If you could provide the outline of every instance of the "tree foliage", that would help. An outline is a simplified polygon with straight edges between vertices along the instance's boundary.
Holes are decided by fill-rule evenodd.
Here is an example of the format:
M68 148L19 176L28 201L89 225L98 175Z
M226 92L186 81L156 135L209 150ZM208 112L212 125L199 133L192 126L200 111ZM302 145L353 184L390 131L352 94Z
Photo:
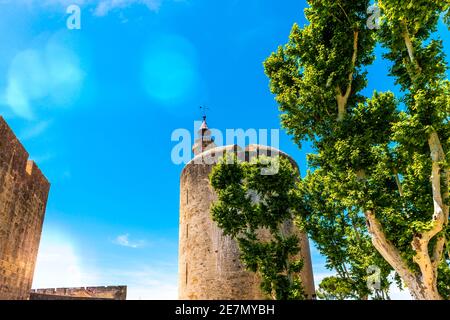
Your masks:
M300 257L299 239L296 234L292 232L292 224L293 216L298 212L300 200L298 185L298 172L287 159L281 157L269 158L260 157L251 162L242 162L235 156L227 155L213 169L209 179L218 196L218 201L214 203L211 210L213 219L223 231L227 235L237 240L241 254L241 260L247 269L258 274L261 279L261 288L269 297L277 300L304 299L305 295L299 274L303 266L303 262ZM277 161L278 175L262 175L261 170L266 167L272 161Z
M271 81L270 86L282 113L282 123L300 147L308 139L316 151L307 158L311 169L301 184L306 227L321 252L327 256L328 266L336 270L339 278L327 279L322 288L341 287L340 295L346 292L364 292L362 288L347 291L344 273L340 271L339 265L351 265L350 277L361 283L365 276L362 271L369 263L380 266L384 279L392 267L417 299L437 299L449 297L449 273L448 180L450 149L450 84L446 77L447 66L444 55L442 42L435 33L440 16L449 22L449 0L433 0L404 1L398 0L380 0L378 4L382 11L381 30L374 32L367 27L367 12L370 2L363 0L310 0L305 13L310 23L302 28L294 24L288 43L281 47L265 61L265 70ZM398 98L391 92L375 92L371 98L360 94L367 84L365 67L373 62L375 41L380 42L388 51L383 57L391 61L390 75L395 78L403 93Z
M327 277L323 279L319 285L319 288L317 292L318 299L329 300L344 300L350 298L354 298L356 299L360 297L354 295L354 290L352 284L345 278L341 277L337 277L331 276L332 277Z

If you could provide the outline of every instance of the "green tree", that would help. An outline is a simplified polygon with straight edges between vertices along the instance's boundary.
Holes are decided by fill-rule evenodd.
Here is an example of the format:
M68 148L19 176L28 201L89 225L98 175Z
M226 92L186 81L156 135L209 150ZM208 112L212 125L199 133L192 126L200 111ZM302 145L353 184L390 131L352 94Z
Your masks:
M310 171L304 181L304 204L310 216L307 227L311 237L321 245L325 254L333 250L329 239L322 239L322 225L329 223L337 233L334 238L348 237L347 227L356 219L355 236L370 236L373 246L365 248L364 240L360 250L369 258L374 247L393 269L417 299L436 299L449 298L449 215L448 196L449 188L450 126L449 122L450 100L450 83L444 78L447 68L441 42L435 34L440 15L449 23L449 0L379 0L378 4L382 11L381 30L377 32L368 29L366 24L369 1L357 0L310 0L305 12L310 24L302 28L294 24L288 43L270 56L265 63L265 70L271 81L271 87L282 112L282 123L300 147L303 141L310 140L316 152L309 156ZM367 83L365 67L374 60L373 49L377 38L388 49L385 57L393 62L389 74L395 77L404 94L397 99L392 92L381 93L375 92L370 99L360 93ZM355 263L354 257L348 257Z
M327 277L322 280L317 291L317 295L319 299L328 300L343 300L351 298L355 298L356 299L360 297L354 295L354 290L352 284L343 277L337 277L333 276L331 277Z
M318 294L318 298L328 298L333 296L337 299L367 299L371 296L389 298L389 290L391 283L387 280L392 269L372 245L370 235L365 231L366 225L364 216L355 208L347 208L345 204L339 201L336 192L339 188L338 184L333 183L329 176L324 175L324 171L319 169L313 174L309 173L300 186L302 197L302 207L300 221L304 222L304 229L308 231L310 237L315 243L318 249L326 258L326 268L336 271L336 275L321 285ZM367 283L371 274L369 268L375 266L380 269L379 279L376 279L378 286L368 286Z
M292 223L294 215L298 211L300 200L298 185L299 177L298 170L292 167L290 161L282 157L269 158L265 157L259 157L250 162L241 162L236 156L226 155L213 169L210 176L210 182L218 196L218 201L214 203L211 210L213 219L223 231L227 235L237 240L241 254L241 260L247 269L258 274L261 279L261 288L270 298L278 300L305 299L305 295L299 274L303 266L303 262L300 256L299 240L296 234L292 232L295 228ZM277 161L278 175L262 175L261 171L273 161Z

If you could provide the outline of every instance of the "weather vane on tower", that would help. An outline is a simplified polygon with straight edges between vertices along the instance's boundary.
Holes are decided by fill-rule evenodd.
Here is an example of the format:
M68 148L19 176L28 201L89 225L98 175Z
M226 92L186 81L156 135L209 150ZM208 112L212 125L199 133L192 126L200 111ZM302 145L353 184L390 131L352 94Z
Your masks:
M209 107L207 106L200 106L200 108L202 112L203 120L206 121L207 113L208 110L209 112Z

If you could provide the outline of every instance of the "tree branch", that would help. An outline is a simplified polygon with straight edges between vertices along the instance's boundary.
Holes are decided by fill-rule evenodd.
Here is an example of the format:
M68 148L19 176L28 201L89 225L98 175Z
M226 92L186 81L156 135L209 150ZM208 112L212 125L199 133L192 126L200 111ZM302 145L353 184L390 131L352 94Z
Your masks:
M354 232L355 230L356 237L358 242L361 242L361 239L359 230L358 230L354 220L353 217L350 217L351 224L353 228Z
M337 3L340 8L343 12L347 19L350 24L351 24L351 21L348 15L338 0Z
M429 231L430 235L433 237L442 230L444 226L448 223L449 213L448 205L444 204L444 199L448 198L448 171L441 167L442 163L445 162L445 154L437 132L435 131L431 133L428 142L431 153L432 165L432 173L431 180L433 193L434 211L433 220L435 221L433 229ZM444 180L444 188L441 188L441 179Z
M439 265L444 257L444 250L446 242L446 237L443 235L438 238L438 239L433 252L432 262L433 270L437 273Z
M403 197L403 189L399 176L398 172L395 168L394 170L394 175L395 179L398 189L400 196Z
M412 242L412 246L416 253L414 260L419 266L422 274L422 280L424 285L429 288L433 288L437 290L437 269L442 259L445 242L445 238L443 235L439 237L433 251L432 259L429 254L429 244L430 240L440 233L448 223L448 206L444 205L443 196L441 189L441 164L445 159L445 155L438 135L435 131L430 134L428 142L431 153L432 165L432 170L431 181L433 193L434 211L432 219L432 225L431 229L416 235Z
M376 219L374 211L369 210L365 212L368 230L372 237L372 242L375 247L385 260L389 263L405 282L406 286L412 288L417 288L419 282L414 273L410 270L405 262L401 256L399 251L386 237L380 222ZM412 290L412 293L418 292L416 290Z
M359 31L354 31L353 52L352 58L351 71L348 76L348 80L349 82L345 94L343 94L341 89L339 85L337 85L336 90L336 98L338 106L338 121L342 121L346 113L346 106L352 90L352 86L354 71L356 64L357 57L358 53L358 47Z
M449 208L445 201L449 196L448 189L448 183L449 179L448 172L445 168L441 168L441 163L445 161L445 154L437 132L434 131L430 136L429 141L429 145L431 153L432 163L432 174L431 179L433 194L434 209L433 222L433 228L423 235L430 240L444 229L448 223L449 213ZM443 257L444 248L446 241L445 235L441 235L438 239L433 252L433 260L432 258L433 269L436 271ZM442 181L444 181L444 185L440 186Z
M414 65L420 74L422 70L422 69L419 64L415 58L415 54L414 49L409 31L405 18L401 21L401 25L402 25L404 30L402 34L403 37L405 42L410 60Z
M372 236L372 241L374 245L380 253L386 260L396 271L400 275L404 278L410 277L410 270L401 256L397 248L387 239L385 235L382 227L380 223L376 218L374 212L368 209L365 214L367 221L368 230Z

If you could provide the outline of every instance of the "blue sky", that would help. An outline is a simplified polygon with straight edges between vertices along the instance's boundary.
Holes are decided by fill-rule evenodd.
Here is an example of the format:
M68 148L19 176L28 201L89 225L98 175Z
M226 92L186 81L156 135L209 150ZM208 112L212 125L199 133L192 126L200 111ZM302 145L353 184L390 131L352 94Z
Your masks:
M118 0L90 1L44 0L0 0L0 111L52 184L47 210L35 278L34 287L48 287L125 284L129 286L129 299L177 298L177 269L179 178L182 167L171 162L171 151L176 143L171 141L172 132L180 127L194 132L194 121L200 118L199 105L208 105L210 109L208 119L210 126L222 130L232 128L279 129L279 114L263 71L262 62L280 44L285 43L293 23L304 24L305 1L245 0L216 1L198 0ZM368 92L393 88L393 80L385 76L387 65L380 59L370 69ZM305 173L307 147L301 152L283 132L279 147L294 157ZM81 6L81 30L69 30L66 26L66 7L74 3ZM318 279L329 273L323 267L324 259L313 250L314 269ZM449 32L441 26L440 32L449 49Z

